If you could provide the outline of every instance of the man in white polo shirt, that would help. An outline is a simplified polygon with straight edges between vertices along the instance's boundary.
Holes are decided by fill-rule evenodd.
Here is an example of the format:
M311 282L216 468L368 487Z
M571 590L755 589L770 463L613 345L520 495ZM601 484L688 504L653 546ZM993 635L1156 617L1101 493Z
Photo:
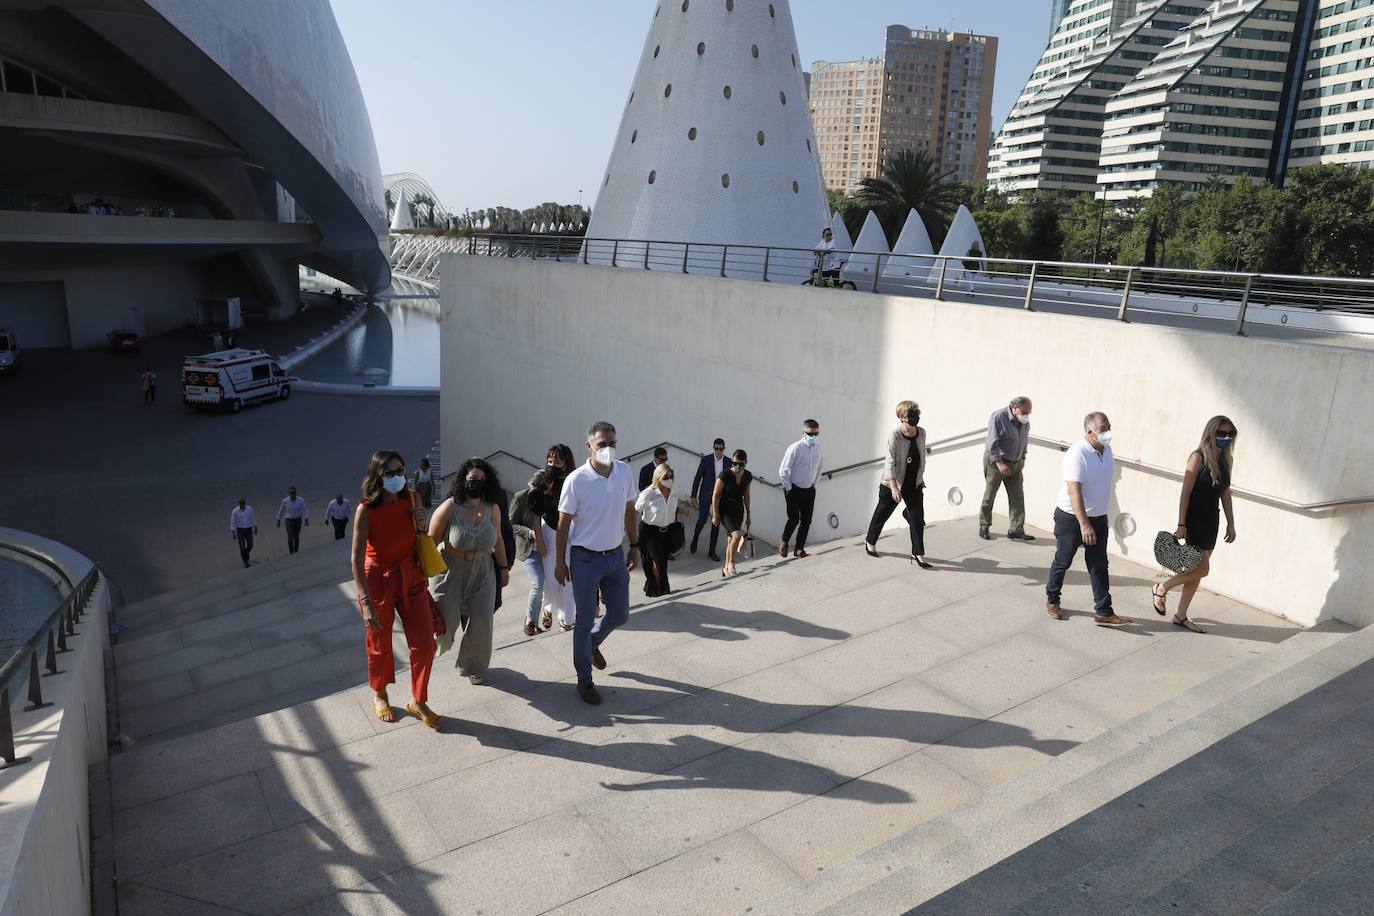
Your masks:
M602 702L591 677L593 667L601 671L607 664L599 649L611 632L629 619L629 573L638 563L636 491L633 473L627 463L616 460L616 429L610 422L598 421L589 428L587 441L588 461L565 478L559 503L559 525L557 533L555 579L563 586L571 579L576 611L573 638L573 658L579 696L593 706ZM599 594L606 610L598 628L596 614ZM628 557L622 553L622 540L629 539Z
M1067 450L1063 460L1062 481L1058 503L1054 516L1054 531L1057 547L1046 588L1046 611L1053 619L1063 619L1060 604L1063 580L1080 547L1085 547L1085 558L1094 597L1095 623L1105 627L1125 627L1133 621L1114 614L1110 597L1107 554L1108 524L1107 514L1114 484L1114 460L1110 445L1112 433L1109 418L1103 412L1092 412L1084 418L1084 438Z

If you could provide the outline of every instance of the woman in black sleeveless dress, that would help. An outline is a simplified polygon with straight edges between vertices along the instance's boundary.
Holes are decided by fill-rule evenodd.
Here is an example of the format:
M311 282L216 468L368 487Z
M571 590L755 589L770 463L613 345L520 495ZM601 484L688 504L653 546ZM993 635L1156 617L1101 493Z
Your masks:
M750 525L750 487L753 477L747 469L747 455L744 450L738 449L733 453L731 465L722 471L715 484L712 501L711 521L713 525L723 525L727 534L727 544L722 576L728 578L736 575L735 559Z
M1189 456L1179 503L1179 522L1175 537L1202 551L1203 560L1194 571L1173 576L1152 588L1154 610L1161 615L1167 614L1167 593L1175 588L1182 588L1178 609L1171 621L1176 625L1200 633L1205 632L1188 617L1188 609L1201 581L1210 572L1210 557L1220 534L1220 514L1224 509L1227 525L1224 541L1231 544L1236 538L1230 490L1234 443L1237 433L1235 426L1226 416L1215 416L1206 424L1200 446Z

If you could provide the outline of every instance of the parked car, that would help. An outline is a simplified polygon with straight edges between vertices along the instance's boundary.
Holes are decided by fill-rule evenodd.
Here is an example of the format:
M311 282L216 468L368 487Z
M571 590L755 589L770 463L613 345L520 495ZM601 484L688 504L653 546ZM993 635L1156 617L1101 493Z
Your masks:
M246 403L261 400L290 398L291 384L299 379L286 373L274 359L264 351L235 348L202 355L186 357L183 366L183 401L187 407L215 407L237 413Z
M141 338L137 331L125 329L116 329L109 334L111 352L137 352L141 350Z
M0 327L0 374L16 373L20 366L21 351L15 335L4 327Z

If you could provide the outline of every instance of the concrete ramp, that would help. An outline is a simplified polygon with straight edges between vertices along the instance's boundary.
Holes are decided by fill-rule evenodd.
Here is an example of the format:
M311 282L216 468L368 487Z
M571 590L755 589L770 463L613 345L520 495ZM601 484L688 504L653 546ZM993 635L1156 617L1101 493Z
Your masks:
M928 528L934 572L910 565L901 555L902 534L883 539L879 561L866 557L856 539L817 545L807 560L760 558L727 583L705 559L688 555L673 565L675 595L645 603L636 571L630 624L607 643L601 707L584 706L573 689L568 634L522 637L523 581L513 581L498 619L497 652L487 686L471 686L443 658L437 664L430 703L445 719L437 735L409 718L392 726L374 719L364 683L360 623L334 596L346 575L342 552L304 554L242 577L253 589L208 582L200 603L187 594L132 609L150 631L117 649L122 674L162 657L143 641L166 638L168 657L245 634L252 651L232 654L247 684L298 670L320 674L303 688L292 679L265 698L245 687L244 709L276 702L273 711L239 716L226 706L197 719L194 697L137 697L155 675L121 688L121 714L149 737L110 761L121 913L644 913L813 912L893 912L939 893L1039 839L1006 818L1078 778L1086 787L1066 797L1093 809L1245 724L1223 717L1212 732L1182 727L1228 696L1247 699L1315 653L1345 645L1346 627L1312 634L1223 597L1202 593L1193 608L1205 637L1173 627L1149 610L1150 569L1113 560L1116 607L1140 621L1125 632L1093 627L1085 574L1070 573L1062 623L1044 615L1042 577L1054 547L1043 531L1035 542L980 541L971 519ZM1007 817L980 821L976 846L915 893L883 882L908 872L922 879L932 852L970 840L951 819L985 799ZM226 659L210 658L160 676L183 677L207 699ZM292 649L266 666L254 658L300 640L317 645L313 657ZM1292 687L1305 690L1335 668L1312 667ZM1108 781L1087 775L1133 748ZM225 628L210 641L191 638L196 625ZM292 689L317 695L286 707ZM1143 721L1123 745L1112 735ZM1066 806L1054 816L1071 820L1084 812ZM354 686L326 694L331 677ZM392 700L407 698L404 675Z

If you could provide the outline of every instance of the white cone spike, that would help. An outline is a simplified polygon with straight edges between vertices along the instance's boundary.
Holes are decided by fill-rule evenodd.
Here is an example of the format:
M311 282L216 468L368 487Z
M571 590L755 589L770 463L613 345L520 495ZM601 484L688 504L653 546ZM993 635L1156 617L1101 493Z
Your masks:
M853 248L854 252L863 252L852 255L843 271L843 277L860 285L861 289L865 288L860 281L865 281L871 285L879 257L878 253L888 253L885 233L874 211L869 211Z
M933 262L934 248L923 220L916 210L912 208L893 248L893 256L883 268L883 279L909 279L924 280L928 278ZM898 255L925 255L929 257L898 257Z
M986 246L971 213L966 206L960 205L940 250L940 255L952 258L966 259L961 261L951 260L946 263L946 280L966 283L971 291L973 279L980 273L974 265L974 258L986 255Z
M662 0L650 17L647 36L586 233L592 239L658 239L691 243L689 269L719 273L721 245L766 245L811 249L828 219L789 1ZM743 249L728 252L727 273L745 276L761 272L761 256ZM654 245L650 262L681 271L682 245ZM620 244L621 263L643 264L643 244ZM590 260L609 264L611 252L598 245L588 252Z
M832 214L831 226L833 239L836 250L853 251L854 245L841 214L837 211Z
M395 208L390 227L392 231L415 229L411 215L409 205L405 191L399 191L395 200Z

